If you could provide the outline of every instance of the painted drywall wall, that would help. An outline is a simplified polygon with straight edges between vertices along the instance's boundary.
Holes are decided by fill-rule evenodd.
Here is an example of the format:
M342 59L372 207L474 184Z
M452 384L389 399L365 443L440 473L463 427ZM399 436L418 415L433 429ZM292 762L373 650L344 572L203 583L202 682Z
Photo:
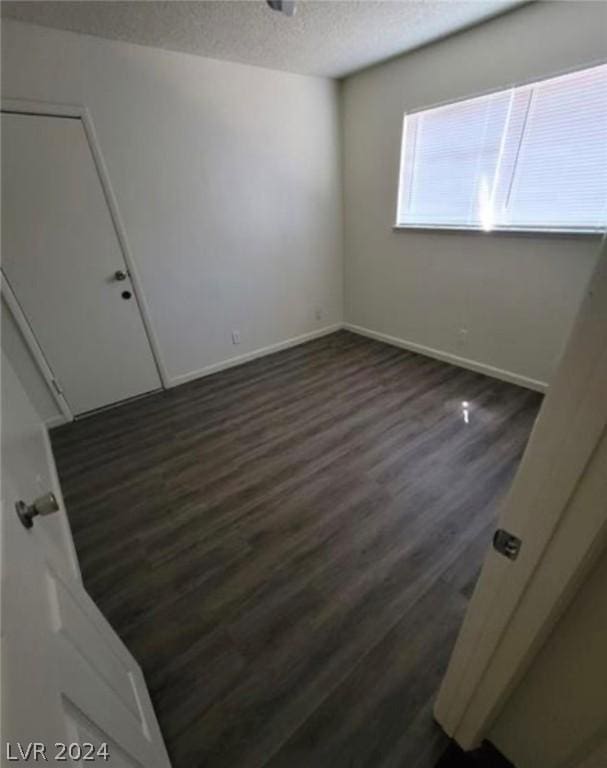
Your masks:
M598 253L597 238L577 238L394 230L401 133L404 112L551 75L607 59L607 3L551 2L533 4L345 80L342 89L344 160L345 267L345 320L352 324L468 360L541 383L550 380Z
M177 383L228 359L320 330L341 321L343 272L340 158L337 84L329 79L307 77L121 43L4 20L2 24L2 96L11 98L82 105L89 107L151 315L152 323L170 379ZM240 332L241 344L232 344L232 329Z
M607 667L605 660L607 641L607 553L605 553L578 593L494 724L488 738L519 768L558 768L565 765L575 765L603 739L607 737Z

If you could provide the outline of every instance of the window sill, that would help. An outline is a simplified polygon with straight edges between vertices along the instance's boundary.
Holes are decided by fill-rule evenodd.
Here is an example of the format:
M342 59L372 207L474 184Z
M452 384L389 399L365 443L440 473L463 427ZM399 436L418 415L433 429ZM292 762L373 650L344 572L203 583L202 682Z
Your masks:
M510 235L517 236L544 237L583 238L593 237L600 238L605 235L607 230L598 230L594 229L584 230L548 228L544 229L530 228L498 228L488 231L476 227L447 225L416 225L394 224L392 230L398 232L406 231L445 234L457 233L490 236L506 236Z

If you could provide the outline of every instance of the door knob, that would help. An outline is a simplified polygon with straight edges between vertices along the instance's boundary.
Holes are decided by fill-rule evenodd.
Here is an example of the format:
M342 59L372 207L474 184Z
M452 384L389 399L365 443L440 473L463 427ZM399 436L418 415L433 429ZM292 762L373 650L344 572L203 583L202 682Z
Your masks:
M116 270L114 274L114 277L116 281L123 281L127 279L128 274L126 271L122 270Z
M52 492L46 494L35 499L31 505L27 505L24 501L20 500L16 502L15 506L16 512L24 527L28 529L32 528L35 517L41 515L47 515L59 510L59 505L55 496Z

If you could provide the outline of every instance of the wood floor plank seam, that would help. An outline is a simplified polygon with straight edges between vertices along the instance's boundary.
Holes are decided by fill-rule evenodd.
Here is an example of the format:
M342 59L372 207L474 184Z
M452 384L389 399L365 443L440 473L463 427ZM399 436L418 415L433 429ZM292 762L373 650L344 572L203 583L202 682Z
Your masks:
M138 659L147 678L174 768L280 768L284 765L326 768L432 768L447 739L432 721L431 704L494 527L499 505L516 470L542 399L538 393L344 331L320 338L51 430L51 440L86 588Z

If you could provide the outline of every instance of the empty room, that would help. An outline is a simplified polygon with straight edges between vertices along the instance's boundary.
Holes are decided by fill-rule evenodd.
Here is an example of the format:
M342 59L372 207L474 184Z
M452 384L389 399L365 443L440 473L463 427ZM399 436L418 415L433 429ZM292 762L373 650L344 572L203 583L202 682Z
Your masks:
M1 2L1 303L2 477L0 519L1 765L107 765L119 768L601 768L607 766L607 56L607 2L588 0L234 0L150 2Z

